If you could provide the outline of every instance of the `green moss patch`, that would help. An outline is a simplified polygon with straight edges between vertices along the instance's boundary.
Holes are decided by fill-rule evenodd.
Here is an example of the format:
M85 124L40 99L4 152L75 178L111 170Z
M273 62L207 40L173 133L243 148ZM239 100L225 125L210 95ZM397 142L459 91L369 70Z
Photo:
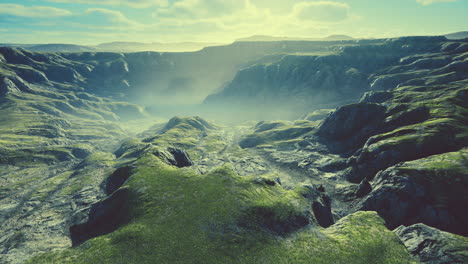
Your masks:
M304 120L293 123L275 121L269 122L264 122L257 124L256 129L253 133L246 135L238 144L243 148L250 148L263 145L276 145L274 144L296 139L297 139L309 133L315 128L316 124L315 122L308 121L304 121Z
M224 167L205 175L199 175L187 170L178 169L165 165L150 153L140 158L135 164L136 170L124 187L130 189L130 223L109 234L89 240L78 247L37 256L28 263L367 263L413 263L404 247L392 233L384 227L382 220L374 213L364 212L348 217L325 231L305 222L309 206L307 200L300 195L300 190L285 190L280 185L258 184L254 178L236 176L231 169Z

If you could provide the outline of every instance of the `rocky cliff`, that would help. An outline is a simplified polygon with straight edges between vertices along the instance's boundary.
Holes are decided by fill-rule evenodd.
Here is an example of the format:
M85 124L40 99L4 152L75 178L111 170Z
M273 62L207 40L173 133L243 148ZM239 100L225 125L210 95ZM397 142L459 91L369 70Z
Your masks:
M389 39L376 43L364 43L337 48L333 54L317 56L305 55L288 55L247 67L238 72L232 81L226 84L222 90L216 94L210 96L203 102L207 105L230 105L234 108L243 106L251 108L264 107L266 111L273 109L280 109L284 111L304 112L316 109L337 107L347 102L357 101L364 92L384 90L400 85L422 83L424 78L443 75L445 79L439 82L455 81L464 79L465 58L463 54L467 50L466 42L449 41L443 37L410 37L406 38Z
M36 53L18 49L0 48L0 246L0 263L220 263L467 263L467 234L465 208L467 204L468 92L467 42L435 37L410 37L387 40L318 43L298 42L244 43L181 54L139 53ZM234 70L247 64L223 91L207 99L206 104L218 104L212 111L221 113L233 105L247 113L249 122L228 126L196 116L160 120L133 102L147 102L139 97L164 96L167 82L176 76L192 76L208 81L206 75L216 67L224 68L215 74L221 80L226 72ZM273 110L268 117L277 117L287 108L297 120L256 120L263 112L250 112L249 105L261 108ZM187 86L201 94L207 91L186 80ZM291 55L294 51L312 52L316 55Z
M237 70L269 54L305 52L328 52L338 46L351 45L353 41L345 42L281 41L283 42L242 42L224 46L208 47L196 52L172 53L148 52L126 53L98 52L50 53L37 53L17 48L0 47L0 52L2 56L3 67L15 71L28 82L55 85L55 83L66 83L76 89L84 89L86 92L150 106L156 103L169 105L178 104L194 104L200 102L224 83L230 80Z

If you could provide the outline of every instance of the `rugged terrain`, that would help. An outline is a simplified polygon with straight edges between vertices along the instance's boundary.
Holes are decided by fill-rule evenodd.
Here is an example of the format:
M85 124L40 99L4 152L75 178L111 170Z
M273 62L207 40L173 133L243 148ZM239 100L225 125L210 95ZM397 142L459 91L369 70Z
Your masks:
M468 216L465 209L468 203L468 42L437 37L408 37L404 38L366 41L312 42L302 41L246 42L189 53L37 53L15 48L0 48L0 220L0 263L201 263L466 263L468 259ZM194 101L190 94L208 98L188 117L158 118L158 100L181 104L180 93ZM174 95L162 97L169 91Z

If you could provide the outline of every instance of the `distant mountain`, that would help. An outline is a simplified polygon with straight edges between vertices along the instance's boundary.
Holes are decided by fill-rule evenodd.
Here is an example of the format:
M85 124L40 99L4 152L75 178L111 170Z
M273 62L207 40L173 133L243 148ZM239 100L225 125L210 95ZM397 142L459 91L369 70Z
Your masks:
M279 41L290 40L294 40L293 38L283 37L276 37L264 35L253 35L253 36L242 38L235 40L235 42L246 42L265 41Z
M438 82L442 83L446 82L445 78L455 69L459 69L460 73L450 75L451 80L458 80L466 78L462 70L466 63L450 57L435 59L431 57L415 56L426 52L436 50L461 54L467 51L468 44L464 42L448 41L442 35L432 37L405 37L392 39L368 41L362 42L367 44L346 46L349 42L345 42L335 52L322 56L311 55L304 52L300 54L292 54L268 61L253 64L247 67L242 68L231 81L225 84L220 92L208 96L205 100L205 104L210 106L243 105L243 111L249 107L257 110L260 104L265 107L265 114L274 111L286 113L295 107L294 112L308 111L306 107L334 108L338 105L342 104L342 100L357 100L362 93L369 90L386 90L397 86L430 82L429 79L424 81L422 69L433 75L440 74ZM387 67L393 67L400 66L400 60L411 55L414 64L401 63L401 75L389 76L370 75L378 69L383 70ZM330 42L307 42L326 45ZM435 83L436 77L430 77ZM409 69L415 70L410 74ZM404 68L408 70L405 74Z
M35 46L35 44L25 44L9 43L0 43L0 47L5 47L18 48L22 48L27 49L28 47Z
M23 47L26 49L31 51L42 52L85 52L96 51L96 49L88 46L69 44L42 44L38 45L35 45L27 47Z
M245 42L266 41L331 41L348 40L352 40L355 39L351 37L346 35L331 35L327 37L323 38L300 38L282 37L278 37L263 35L256 35L248 37L237 39L236 42Z
M468 38L468 31L463 31L459 32L447 34L444 36L448 39L463 39Z
M7 47L14 47L23 48L30 51L39 52L116 52L137 52L146 51L169 52L184 52L197 51L210 46L219 46L224 44L216 43L181 42L179 43L153 43L131 42L111 42L107 43L103 43L96 46L79 45L69 44L18 44L6 43L0 44L0 46Z
M331 35L322 39L325 40L334 41L343 40L352 40L355 38L345 35Z
M126 52L149 51L171 52L194 51L200 50L205 47L212 46L218 46L223 44L217 43L206 43L192 42L170 43L160 43L156 42L152 43L130 42L112 42L108 43L103 43L96 46L97 49L103 51Z
M346 263L351 259L356 263L467 263L468 233L467 195L468 123L468 40L448 40L442 36L348 41L286 41L238 42L224 46L208 47L196 52L99 52L37 53L20 48L0 47L0 228L0 263L110 263L237 263L241 257L243 263ZM165 112L190 112L190 117L177 116L162 124L159 117ZM207 98L204 105L190 108L198 99L222 85L223 90ZM199 111L224 121L222 126L194 115ZM311 111L306 120L291 120ZM292 121L277 120L286 116ZM227 126L224 122L241 123Z

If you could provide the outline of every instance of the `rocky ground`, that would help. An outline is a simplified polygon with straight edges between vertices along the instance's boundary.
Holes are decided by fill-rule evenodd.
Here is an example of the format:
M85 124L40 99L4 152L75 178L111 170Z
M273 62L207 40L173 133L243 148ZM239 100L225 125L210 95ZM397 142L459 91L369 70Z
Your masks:
M317 109L293 121L251 121L230 126L198 117L176 117L160 123L140 106L92 92L87 85L90 81L75 74L69 81L61 80L52 68L57 67L66 72L65 63L76 57L71 69L88 64L91 54L46 55L2 48L0 60L0 220L0 263L152 263L156 260L162 263L428 263L464 263L468 262L467 197L468 175L468 99L467 44L461 41L449 41L437 38L422 46L419 38L386 40L376 48L371 45L344 48L339 54L312 58L330 71L325 65L346 59L349 66L357 67L363 78L351 80L334 71L335 79L361 96L350 104L332 94L341 107ZM238 82L271 81L267 78L248 79L241 77L262 67L270 68L279 57L268 57L238 75L222 94L212 98L223 98L234 86L251 87ZM364 74L363 61L355 62L353 52L387 54L387 58L371 62L379 69ZM281 66L288 60L284 77L292 65L303 73L314 69L307 57L280 59ZM298 77L287 82L275 79L274 83L303 83L322 89L316 84L318 76L307 80Z

